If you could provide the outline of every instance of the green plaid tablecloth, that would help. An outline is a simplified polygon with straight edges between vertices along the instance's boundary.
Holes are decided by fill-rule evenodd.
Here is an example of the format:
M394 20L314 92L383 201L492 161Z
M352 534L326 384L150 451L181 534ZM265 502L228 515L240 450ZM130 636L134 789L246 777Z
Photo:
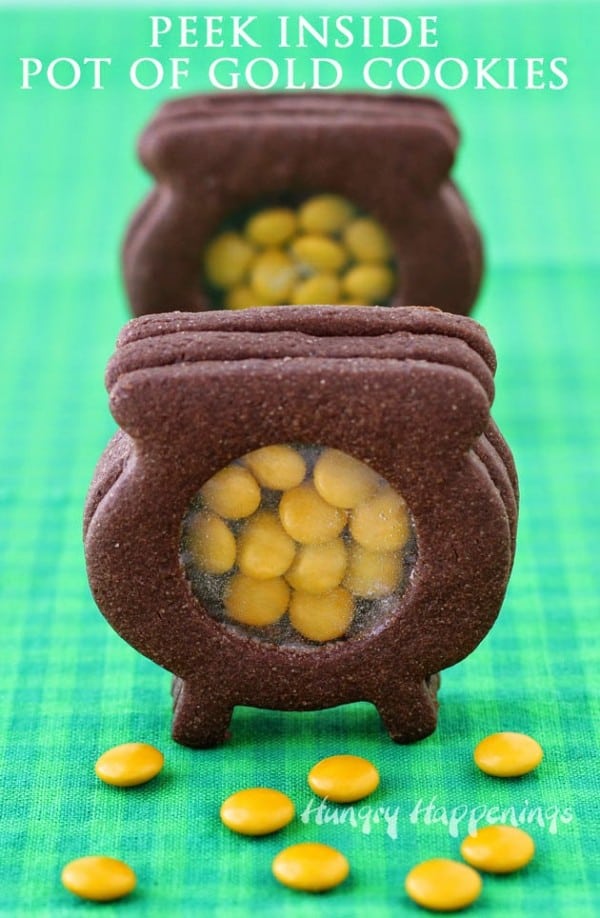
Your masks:
M113 429L101 375L127 311L118 271L118 247L129 214L151 184L134 160L135 137L165 93L136 91L126 83L128 61L149 54L146 15L167 10L21 8L0 11L0 183L1 514L0 717L0 914L4 916L92 915L100 907L75 900L59 883L63 863L86 853L110 853L132 864L140 887L128 900L101 908L102 916L327 916L420 914L403 892L403 876L421 858L456 855L469 820L511 808L535 837L538 857L522 874L488 880L472 915L523 916L533 913L590 918L600 909L598 733L598 344L598 149L597 68L598 3L433 4L416 12L439 15L440 56L569 56L570 86L563 92L461 90L437 94L450 105L465 134L455 175L485 230L488 274L475 316L487 326L500 358L494 415L514 451L523 487L518 556L499 623L473 656L444 675L439 729L433 737L407 748L389 742L369 704L306 715L237 710L230 742L222 749L196 753L170 741L169 676L119 640L98 613L87 588L80 537L82 502L97 459ZM381 768L382 786L352 821L336 822L330 809L319 814L305 781L308 768L322 756L345 751L366 755ZM303 840L320 840L344 850L352 864L351 880L325 897L306 896L281 888L270 875L270 861L282 847ZM276 836L255 840L233 836L218 822L219 803L236 788L268 784L290 793L303 817ZM19 57L113 56L113 69L104 91L19 90ZM477 772L470 757L478 739L499 729L523 730L540 739L546 758L537 772L516 781L496 781ZM147 786L125 792L101 784L92 773L99 752L132 738L153 742L167 755L164 774ZM344 53L347 87L353 86L365 52ZM364 13L399 13L396 5L364 4ZM267 35L277 11L260 11ZM207 89L205 80L191 80L188 90Z

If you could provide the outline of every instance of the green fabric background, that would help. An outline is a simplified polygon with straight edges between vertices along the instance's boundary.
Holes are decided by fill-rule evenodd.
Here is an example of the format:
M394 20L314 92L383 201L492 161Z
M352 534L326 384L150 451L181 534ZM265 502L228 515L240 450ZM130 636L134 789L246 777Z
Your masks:
M570 85L564 92L437 92L452 108L465 134L455 175L485 230L488 274L475 316L486 325L499 355L495 417L515 452L523 491L516 567L498 624L473 656L444 675L439 729L433 737L410 748L391 745L368 704L308 715L238 710L226 748L196 753L170 741L169 676L123 643L100 617L87 589L80 537L82 502L96 462L113 428L101 375L127 311L118 269L118 248L128 216L151 185L133 157L135 137L166 92L139 92L127 85L127 62L149 53L146 10L0 10L0 160L1 590L0 915L53 916L92 914L99 907L75 900L58 882L62 864L86 853L107 853L127 860L139 874L139 891L122 903L102 907L102 915L335 916L420 914L403 892L403 877L415 862L433 856L457 856L459 842L444 823L408 818L420 799L439 807L529 807L538 855L522 874L487 881L472 915L519 916L534 913L591 918L600 906L598 827L598 403L599 389L597 289L599 277L597 60L598 2L401 6L403 13L439 14L440 56L569 56ZM308 768L322 756L345 751L365 754L381 768L382 784L368 805L398 809L396 839L381 820L369 828L298 821L276 836L256 841L233 836L218 821L219 803L244 785L269 784L291 793L301 814L312 798L304 781ZM283 846L307 839L324 841L344 850L352 864L351 880L326 897L304 896L279 887L270 875L270 860ZM19 90L19 56L112 56L115 62L105 91ZM525 730L540 739L546 758L536 773L514 781L496 781L477 772L470 759L477 740L498 729ZM153 742L166 752L165 772L150 785L124 792L101 785L92 772L99 752L132 738ZM348 88L355 85L365 52L344 52ZM398 5L364 4L364 12L399 13ZM260 12L267 39L275 13ZM205 80L193 79L187 89L207 89ZM150 12L183 12L167 4Z

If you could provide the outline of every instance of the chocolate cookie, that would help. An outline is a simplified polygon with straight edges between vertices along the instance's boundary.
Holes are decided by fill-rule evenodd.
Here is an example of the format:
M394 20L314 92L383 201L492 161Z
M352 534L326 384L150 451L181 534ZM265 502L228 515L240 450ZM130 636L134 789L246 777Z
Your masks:
M123 638L176 676L173 735L179 742L199 747L222 743L235 704L290 710L318 709L363 699L375 703L394 741L410 742L430 734L436 726L438 671L465 658L485 636L499 612L513 561L517 513L517 481L510 452L490 417L495 359L484 330L471 320L424 308L285 308L241 312L173 313L134 320L125 327L107 371L111 410L121 428L99 462L85 510L85 548L90 584L100 610Z
M142 134L139 148L141 161L158 183L131 221L123 249L124 279L134 315L177 309L194 312L223 306L236 309L259 304L334 302L404 306L410 303L438 306L449 312L466 315L476 298L482 271L481 237L463 200L449 176L458 142L458 131L446 108L432 99L410 96L369 96L365 94L237 94L229 96L202 95L165 103ZM334 203L338 217L318 209L324 199ZM320 240L321 248L315 250L315 234Z

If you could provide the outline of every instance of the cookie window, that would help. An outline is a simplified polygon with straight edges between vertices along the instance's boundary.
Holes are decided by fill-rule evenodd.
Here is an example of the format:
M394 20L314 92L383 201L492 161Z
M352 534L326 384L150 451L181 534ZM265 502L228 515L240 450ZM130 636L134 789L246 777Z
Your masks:
M417 553L411 517L403 498L369 466L341 451L324 447L277 444L258 449L220 470L199 490L182 524L181 559L193 592L211 615L228 626L262 641L299 646L315 646L372 631L395 611Z
M271 203L262 203L237 214L224 222L211 239L203 255L202 280L214 308L237 309L268 305L308 305L318 303L333 305L387 305L397 285L397 272L391 239L381 224L342 196L331 194L294 196Z

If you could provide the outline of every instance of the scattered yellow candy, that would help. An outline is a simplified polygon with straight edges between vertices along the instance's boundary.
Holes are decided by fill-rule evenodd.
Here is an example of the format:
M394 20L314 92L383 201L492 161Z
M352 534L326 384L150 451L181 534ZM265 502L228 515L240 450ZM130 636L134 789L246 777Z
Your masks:
M320 843L304 842L287 848L278 854L272 864L273 875L284 885L293 889L312 892L322 892L333 888L341 884L349 874L349 864L345 856L332 847Z
M364 598L373 599L390 595L397 590L400 583L402 571L402 560L399 552L374 552L364 548L360 545L354 545L350 554L348 568L344 581L344 586L356 596Z
M308 784L316 795L340 803L349 803L360 800L369 795L379 786L380 778L378 771L373 764L364 758L353 755L335 755L322 760L311 769L308 776Z
M254 249L242 236L235 232L226 232L216 237L206 248L204 264L206 277L210 283L216 287L227 289L240 283L247 274L255 254Z
M420 906L435 911L457 911L471 905L479 897L482 887L482 880L478 873L469 866L449 859L436 858L419 863L408 874L405 880L405 888L409 897Z
M298 217L301 228L308 233L319 233L336 234L340 232L353 217L355 209L351 203L341 196L330 194L325 194L312 197L305 201L299 209Z
M314 485L320 496L326 501L334 506L345 509L351 509L361 502L372 496L379 486L380 480L379 476L364 463L341 451L334 449L325 449L316 462L313 474Z
M219 515L228 519L238 519L250 516L259 506L261 499L260 487L248 469L238 465L229 465L218 472L205 483L200 492L206 507Z
M341 298L348 298L368 304L380 303L386 300L392 293L394 286L394 275L391 268L383 264L359 264L349 269L342 279L343 294Z
M159 750L149 744L134 742L119 745L108 750L100 756L95 765L95 773L102 781L113 786L128 787L139 785L147 782L154 778L162 769L164 762L164 756Z
M275 305L289 302L296 280L296 270L293 260L281 250L275 249L267 249L256 258L252 266L250 277L250 281L252 289L263 305Z
M262 511L251 518L242 531L238 541L237 562L241 573L260 580L272 579L285 573L293 561L296 549L295 543L284 530L277 515L268 511Z
M410 531L410 525L405 502L391 487L385 486L369 500L358 505L352 513L350 524L350 531L354 539L363 547L372 551L390 552L402 548L408 539Z
M317 596L313 593L301 593L296 589L292 594L289 611L290 621L295 629L304 637L311 641L334 641L344 635L352 623L354 612L354 601L348 590L339 587L329 593L321 593Z
M321 543L330 541L340 534L346 523L346 513L341 510L330 505L321 498L312 484L305 483L284 493L279 504L279 511L283 527L292 538L301 543Z
M261 836L276 832L291 822L295 814L294 805L288 796L277 790L268 788L253 788L237 792L225 800L220 809L220 818L229 829L240 834L254 836Z
M199 568L209 573L220 575L231 569L235 563L236 553L236 541L233 534L225 522L217 516L201 513L195 516L191 523L188 531L189 547L194 561Z
M344 247L326 235L308 234L296 238L290 247L290 252L301 265L314 271L337 272L341 270L348 260L348 254Z
M515 827L502 825L491 825L478 830L475 835L466 837L462 843L460 849L461 855L470 865L479 870L491 873L502 874L514 872L525 866L533 859L535 852L534 842L530 835L521 829Z
M474 760L478 767L487 774L498 777L517 777L533 771L540 763L543 757L543 750L536 740L524 734L511 732L502 732L488 736L478 744L474 752Z
M254 307L258 305L257 301L257 297L251 287L243 285L239 285L231 288L227 293L225 297L224 304L228 309L244 309Z
M282 444L278 444L261 448L246 455L242 461L247 465L261 486L274 490L287 490L301 484L306 474L306 465L304 460L298 452L290 446Z
M339 585L344 577L347 565L347 549L342 539L336 539L327 543L303 545L299 548L293 563L285 575L287 581L295 589L306 593L317 594L329 592Z
M245 228L246 235L251 242L261 247L274 247L282 245L290 240L295 235L297 228L297 217L293 210L286 208L270 208L259 211L249 218Z
M346 245L354 257L360 262L384 262L392 258L392 246L388 235L380 224L372 218L366 217L359 217L346 227L343 238Z
M258 627L262 627L272 624L280 619L286 611L289 602L290 590L284 579L280 577L269 580L259 581L241 574L237 574L231 580L226 589L224 600L225 609L231 618L243 624Z
M136 885L136 876L134 872L128 865L121 861L110 857L100 856L87 856L72 861L63 868L61 875L61 880L66 889L81 898L99 902L107 902L122 898L133 891Z
M341 285L338 277L333 274L319 273L296 284L290 298L292 305L312 305L316 304L327 305L335 305L339 303L341 295Z

